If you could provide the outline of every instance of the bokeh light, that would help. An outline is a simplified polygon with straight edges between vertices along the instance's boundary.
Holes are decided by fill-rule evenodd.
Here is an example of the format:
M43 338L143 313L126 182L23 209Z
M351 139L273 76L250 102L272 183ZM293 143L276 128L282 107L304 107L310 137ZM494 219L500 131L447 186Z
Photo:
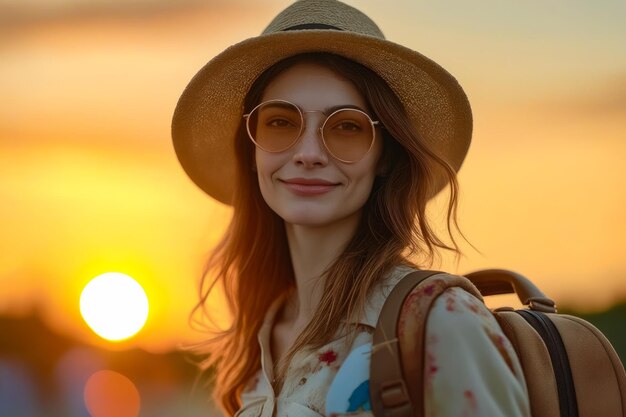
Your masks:
M54 385L56 386L59 398L65 406L67 417L83 417L88 415L84 400L84 388L91 375L100 370L107 368L104 358L99 354L97 350L90 347L73 347L63 353L56 362L54 369Z
M84 395L84 399L88 410L92 417L138 417L140 408L140 396L138 390L133 382L125 376L117 372L109 370L103 370L93 373L85 385Z
M80 307L81 315L92 330L103 338L112 341L117 341L129 338L137 333L144 325L148 317L149 307L147 295L139 283L127 275L115 272L110 272L98 276L89 282L82 291L80 299Z
M0 357L0 416L23 417L29 417L35 415L37 397L36 396L36 390L31 378L30 372L25 365L17 361Z

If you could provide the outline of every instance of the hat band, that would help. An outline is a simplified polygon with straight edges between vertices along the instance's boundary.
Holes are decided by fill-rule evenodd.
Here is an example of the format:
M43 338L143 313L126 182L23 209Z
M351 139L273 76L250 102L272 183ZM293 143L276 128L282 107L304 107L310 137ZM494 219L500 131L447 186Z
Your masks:
M343 31L344 30L337 27L329 25L317 23L310 23L308 24L303 24L292 26L282 30L281 31L304 30L318 29L333 30Z

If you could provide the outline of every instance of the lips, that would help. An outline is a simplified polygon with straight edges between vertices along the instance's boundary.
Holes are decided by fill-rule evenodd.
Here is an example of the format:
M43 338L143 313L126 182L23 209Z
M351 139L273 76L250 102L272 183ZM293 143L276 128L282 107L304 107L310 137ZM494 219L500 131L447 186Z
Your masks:
M329 192L339 185L339 183L334 183L323 179L299 178L291 178L280 181L285 184L286 188L295 194L302 196L312 196L324 194Z

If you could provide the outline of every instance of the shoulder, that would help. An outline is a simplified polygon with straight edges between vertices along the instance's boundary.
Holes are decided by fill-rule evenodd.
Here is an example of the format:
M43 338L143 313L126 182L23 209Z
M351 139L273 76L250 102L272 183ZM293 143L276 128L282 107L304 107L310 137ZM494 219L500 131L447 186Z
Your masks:
M426 342L430 347L439 350L446 349L452 345L457 352L461 349L466 359L473 356L476 361L478 356L486 356L482 359L488 360L488 354L497 353L509 367L514 372L512 347L490 310L486 307L483 301L459 287L452 287L445 290L433 303L428 314L426 325L427 338Z
M363 315L359 321L370 326L375 328L384 305L393 290L408 274L418 271L418 269L405 265L398 265L389 271L387 275L371 289L365 304ZM444 288L451 285L451 281L460 280L467 281L458 276L442 272L436 272L433 276L424 281L424 285L420 285L419 290L413 292L414 296L423 301L420 295L428 295L421 292L433 291L437 292L436 287ZM472 288L474 286L469 284Z
M457 323L470 324L471 323L475 326L479 326L492 323L493 315L485 305L482 300L460 287L449 287L434 301L429 317L429 321L436 320L444 322L451 321L456 323L455 326L461 326Z
M512 371L516 372L512 363L513 349L493 314L487 307L482 300L459 287L452 287L445 290L434 302L429 312L426 326L427 334L429 338L428 343L434 343L445 340L445 344L453 343L458 347L468 347L467 355L483 354L488 351L497 352Z
M375 328L382 309L385 302L389 295L398 283L407 275L412 272L416 271L416 269L405 265L400 265L395 267L379 282L375 284L371 290L364 306L363 314L359 322Z
M460 288L452 287L441 294L433 304L427 319L425 343L425 378L426 406L437 415L442 416L467 414L471 415L510 416L529 416L528 398L522 368L516 353L492 314L480 299Z

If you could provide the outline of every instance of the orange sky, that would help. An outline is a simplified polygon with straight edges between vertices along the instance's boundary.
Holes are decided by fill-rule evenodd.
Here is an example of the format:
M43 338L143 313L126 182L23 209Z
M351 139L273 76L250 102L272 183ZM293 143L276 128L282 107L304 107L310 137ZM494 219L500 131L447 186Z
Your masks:
M94 338L78 316L78 295L88 279L112 270L130 274L145 287L152 305L147 327L128 344L159 350L199 336L188 329L186 318L195 300L195 287L206 253L224 229L230 210L205 196L183 175L170 144L169 125L177 97L191 77L210 57L236 41L257 34L288 1L259 2L253 1L168 3L154 0L143 0L130 9L125 2L70 0L25 3L19 7L0 0L0 10L9 10L0 21L0 89L5 102L0 111L0 313L18 313L39 304L55 329L90 339ZM626 223L623 217L626 204L626 56L624 52L626 7L620 0L601 3L528 1L515 5L492 0L477 5L460 0L439 2L413 1L382 2L350 0L376 19L388 38L425 53L451 71L466 89L475 113L475 133L469 156L461 171L461 227L482 255L465 245L466 256L457 268L447 257L442 268L462 272L487 267L507 267L526 274L561 303L583 308L599 308L626 297Z

